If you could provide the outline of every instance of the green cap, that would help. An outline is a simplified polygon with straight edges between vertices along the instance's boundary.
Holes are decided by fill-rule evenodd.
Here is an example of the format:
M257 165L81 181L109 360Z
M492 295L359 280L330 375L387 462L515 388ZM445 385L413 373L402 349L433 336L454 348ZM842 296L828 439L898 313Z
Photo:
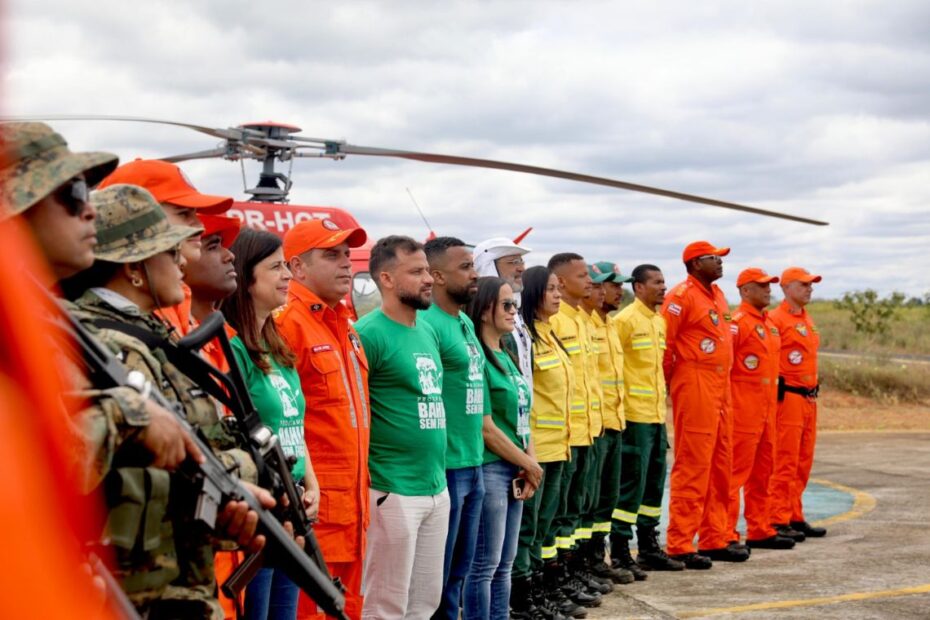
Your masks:
M618 267L615 263L608 261L601 261L589 266L589 273L592 279L596 283L608 282L623 283L631 282L632 278L622 275Z
M88 186L92 187L116 168L119 159L114 154L99 152L75 153L70 151L64 138L45 123L0 123L0 201L4 206L4 212L0 214L0 219L22 213L81 173L85 176Z
M91 193L91 203L97 211L96 225L98 243L94 251L96 259L118 263L129 263L141 261L173 248L184 240L201 233L203 229L170 224L161 206L147 190L134 185L119 184Z

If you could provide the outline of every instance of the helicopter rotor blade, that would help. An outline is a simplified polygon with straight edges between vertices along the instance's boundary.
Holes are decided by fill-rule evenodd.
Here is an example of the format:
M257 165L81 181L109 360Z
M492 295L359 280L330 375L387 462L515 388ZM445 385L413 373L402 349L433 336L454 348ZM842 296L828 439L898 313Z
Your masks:
M363 146L341 143L338 147L343 154L391 157L427 162L513 171L574 181L657 195L680 200L713 206L820 226L828 225L828 222L803 217L695 195L600 177L541 167L500 161L476 158Z
M158 158L165 162L176 163L190 160L223 157L228 154L228 150L224 147L217 147L217 148L201 151Z
M140 117L105 115L26 115L22 116L2 116L2 122L80 121L85 120L138 122L160 124L187 128L214 137L226 140L241 140L248 134L262 135L260 133L236 128L213 128L186 123Z

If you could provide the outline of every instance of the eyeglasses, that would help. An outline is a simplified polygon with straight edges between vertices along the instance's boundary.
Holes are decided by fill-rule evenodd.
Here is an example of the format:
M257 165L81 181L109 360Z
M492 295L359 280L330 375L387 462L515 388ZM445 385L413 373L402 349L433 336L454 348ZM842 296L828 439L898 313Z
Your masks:
M697 260L713 259L714 260L720 262L722 262L722 257L715 255L707 254L709 255L704 255L697 258Z
M521 266L525 264L525 263L522 257L517 257L512 259L504 260L500 260L505 264L513 266Z
M87 208L89 200L89 190L85 180L75 178L60 187L55 194L56 198L65 208L68 214L73 217L78 217L82 215Z
M505 312L516 312L518 308L517 303L513 300L504 300L500 302L501 307L503 308Z

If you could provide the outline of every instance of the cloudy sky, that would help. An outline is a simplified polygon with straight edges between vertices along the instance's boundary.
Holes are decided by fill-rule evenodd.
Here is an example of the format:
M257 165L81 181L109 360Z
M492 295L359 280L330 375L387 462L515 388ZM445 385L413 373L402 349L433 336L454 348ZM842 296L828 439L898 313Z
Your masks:
M819 297L868 287L920 296L930 288L930 4L921 1L719 2L248 2L237 0L160 1L156 2L7 0L4 20L2 101L5 114L109 114L154 117L220 127L268 118L300 126L307 136L347 139L351 143L501 159L565 169L708 196L830 221L829 227L815 227L650 196L512 173L359 157L341 161L297 160L292 203L342 206L350 210L373 236L403 232L423 239L427 233L406 192L409 187L437 232L474 241L533 228L531 262L540 263L557 251L576 251L593 260L614 259L626 272L641 261L659 264L673 283L684 277L680 249L692 239L732 246L722 286L733 302L737 271L751 265L775 272L796 263L824 275ZM153 125L69 121L53 123L76 149L112 150L125 160L212 148L217 140L183 129ZM211 159L182 165L201 191L243 196L241 172L237 163Z

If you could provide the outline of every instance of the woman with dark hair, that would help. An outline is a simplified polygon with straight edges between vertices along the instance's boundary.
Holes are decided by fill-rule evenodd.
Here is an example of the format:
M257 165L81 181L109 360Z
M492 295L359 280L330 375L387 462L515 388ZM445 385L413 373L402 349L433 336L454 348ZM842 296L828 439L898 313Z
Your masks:
M295 356L278 333L272 315L273 311L285 303L291 274L284 259L282 241L272 233L244 228L230 248L235 256L234 263L240 282L236 292L224 301L221 308L227 320L237 333L231 342L235 360L242 372L250 394L262 420L278 437L285 455L296 459L292 471L296 482L305 486L304 504L309 517L315 518L319 503L319 489L309 459L304 438L305 401L298 374L294 366ZM246 588L246 617L253 619L295 620L297 612L299 589L281 569L265 567L261 569Z
M487 277L478 279L478 290L466 312L479 331L479 338L487 360L485 367L485 384L490 396L491 411L485 413L483 431L485 445L483 471L486 492L483 502L475 556L471 571L466 580L464 592L463 618L467 620L478 619L507 620L509 616L511 570L516 550L523 500L529 499L540 485L542 470L536 461L530 437L529 418L532 393L512 358L501 346L502 336L514 330L517 307L512 287L500 277Z
M514 563L511 602L515 617L529 617L534 606L543 608L543 616L571 615L580 608L565 596L558 584L561 571L557 562L557 541L551 524L563 501L561 489L562 469L570 454L569 441L570 400L574 379L568 355L549 324L549 319L558 312L561 300L557 276L544 266L537 266L524 271L521 314L532 337L533 367L533 404L530 416L531 436L537 459L543 470L543 482L535 495L524 504L517 554Z

